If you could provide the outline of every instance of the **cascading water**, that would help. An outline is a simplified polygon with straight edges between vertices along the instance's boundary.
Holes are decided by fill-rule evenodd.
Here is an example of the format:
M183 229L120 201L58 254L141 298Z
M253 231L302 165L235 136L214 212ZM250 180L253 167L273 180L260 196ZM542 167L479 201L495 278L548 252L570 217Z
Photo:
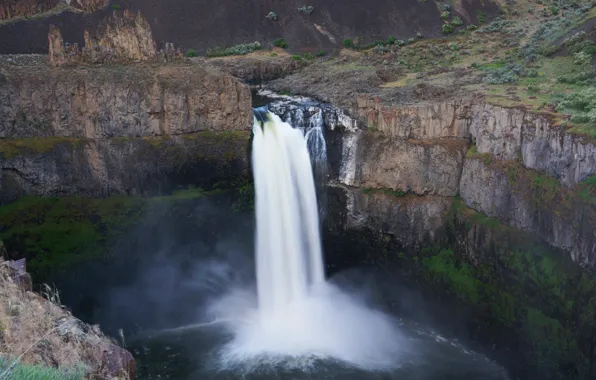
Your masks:
M310 151L322 153L312 160L323 159L325 141L322 137L322 122L305 133L299 128L295 129L265 108L255 109L253 151L253 169L255 182L257 231L256 238L257 307L249 306L250 295L245 291L235 292L215 304L211 312L226 324L235 337L221 350L220 363L223 367L240 367L251 370L266 365L282 365L287 368L306 368L320 360L330 360L365 369L379 370L399 367L399 358L406 343L394 320L384 313L368 308L363 302L352 297L325 280L320 238L316 195Z
M312 133L316 128L310 129L305 138L299 129L294 129L288 124L282 122L278 116L261 110L256 110L253 149L254 174L256 191L257 229L256 241L258 300L263 316L278 312L290 302L305 298L310 287L324 281L324 273L320 242L316 195L307 142L311 136L310 140L315 152L324 152L319 132ZM326 157L317 157L323 161Z
M257 292L250 285L252 281L242 275L251 270L243 252L239 253L228 247L223 260L219 255L196 264L200 271L192 281L193 301L198 287L203 298L197 309L201 323L148 333L151 346L139 348L133 352L147 368L156 363L158 370L146 379L169 378L176 379L227 380L231 379L264 380L325 378L330 380L415 379L501 380L508 378L502 369L484 357L468 350L455 339L448 339L414 321L396 319L370 306L364 277L337 276L329 280L325 279L319 232L316 191L317 161L324 165L326 151L323 136L323 123L314 106L303 114L302 122L285 118L293 123L295 128L264 108L255 110L253 150L253 166L256 195L256 255ZM340 174L347 183L353 178L356 168L357 133L345 144L347 161ZM392 276L389 293L394 294L377 305L402 301L395 294L395 282Z

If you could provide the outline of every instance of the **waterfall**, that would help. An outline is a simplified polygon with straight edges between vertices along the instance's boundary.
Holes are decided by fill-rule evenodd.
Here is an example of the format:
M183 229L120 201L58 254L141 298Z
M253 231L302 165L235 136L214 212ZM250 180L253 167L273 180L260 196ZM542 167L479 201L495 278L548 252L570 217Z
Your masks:
M253 153L253 166L256 194L257 233L256 238L257 266L257 281L259 308L266 313L278 310L294 300L304 298L312 285L324 281L324 274L319 232L319 223L314 179L309 151L319 154L313 161L325 160L325 143L322 137L322 132L317 132L320 127L312 128L305 136L300 129L295 129L276 115L262 110L255 110Z
M254 109L252 162L255 186L256 226L256 297L247 289L236 289L212 304L208 313L232 332L233 338L220 349L219 364L222 368L240 369L249 372L280 366L291 369L307 369L322 359L345 363L358 368L376 371L393 369L400 366L399 359L407 342L391 317L369 306L325 279L319 227L316 185L317 167L326 165L326 150L323 132L323 115L308 111L308 125L304 122L293 127L265 107ZM283 118L293 123L297 120Z

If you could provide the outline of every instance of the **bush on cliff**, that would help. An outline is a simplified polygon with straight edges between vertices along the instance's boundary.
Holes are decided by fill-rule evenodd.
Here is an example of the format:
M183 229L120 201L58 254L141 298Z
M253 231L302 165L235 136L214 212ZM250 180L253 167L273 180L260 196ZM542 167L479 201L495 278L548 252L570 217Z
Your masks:
M210 57L230 56L235 55L245 55L255 51L261 49L261 44L258 42L252 42L254 43L241 44L226 48L214 47L207 50L206 54Z

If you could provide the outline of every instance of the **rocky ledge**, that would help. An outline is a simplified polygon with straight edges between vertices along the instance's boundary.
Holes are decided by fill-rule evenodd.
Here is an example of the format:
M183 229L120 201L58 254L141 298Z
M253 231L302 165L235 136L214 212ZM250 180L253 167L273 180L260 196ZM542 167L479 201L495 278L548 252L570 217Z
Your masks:
M131 354L101 332L99 326L89 326L71 315L60 303L59 293L54 289L46 286L43 296L31 291L31 278L26 272L24 259L17 262L0 259L0 321L2 325L2 339L0 346L2 353L12 361L14 366L25 365L41 365L66 371L75 369L85 373L86 378L94 378L118 380L132 380L134 376L135 363ZM4 249L0 241L0 248Z

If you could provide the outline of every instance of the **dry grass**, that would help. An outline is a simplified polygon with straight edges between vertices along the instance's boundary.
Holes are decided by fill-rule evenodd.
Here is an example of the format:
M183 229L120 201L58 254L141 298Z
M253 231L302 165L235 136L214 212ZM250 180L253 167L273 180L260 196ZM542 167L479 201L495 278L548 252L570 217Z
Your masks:
M60 368L72 368L85 366L90 378L109 378L103 365L102 348L111 342L100 332L83 324L59 305L59 295L56 290L48 287L42 292L44 297L32 292L22 290L12 277L12 272L5 261L0 258L0 355L13 359L17 357L20 363L37 364Z

